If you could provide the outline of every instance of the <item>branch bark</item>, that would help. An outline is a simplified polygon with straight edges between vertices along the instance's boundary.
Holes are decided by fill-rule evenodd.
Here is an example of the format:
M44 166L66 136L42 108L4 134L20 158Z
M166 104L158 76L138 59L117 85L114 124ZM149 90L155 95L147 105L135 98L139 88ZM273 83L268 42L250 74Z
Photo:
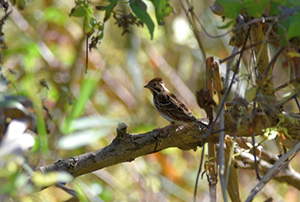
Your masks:
M136 158L145 155L153 153L172 147L176 147L183 150L189 150L191 149L196 150L198 146L202 146L205 142L217 143L219 140L219 136L217 133L211 134L206 138L202 138L206 131L200 131L196 124L191 123L191 124L180 125L176 124L171 125L142 134L133 135L126 132L126 125L120 125L117 129L117 137L113 140L111 144L100 150L90 152L63 160L59 160L53 164L37 168L42 172L59 171L66 171L75 177L123 162L128 162L132 161ZM237 131L234 127L229 127L232 121L227 113L225 113L227 130L225 130L225 133L233 136L235 131L240 137L251 137L251 134L248 130L247 122L246 124L242 122ZM294 139L300 139L299 132L300 134L300 129L296 124L292 125L288 123L283 123L282 127L289 128L289 135ZM255 133L260 135L263 128L265 128L265 124L257 124L255 128ZM270 127L276 125L277 121L267 126ZM299 121L297 117L295 114L295 118Z
M113 140L111 144L100 150L90 152L63 160L60 160L50 165L38 168L41 172L59 171L65 171L76 177L97 170L124 162L131 162L136 158L145 155L157 152L164 149L172 147L176 147L180 149L187 150L191 149L196 150L198 146L202 146L206 142L218 142L218 134L213 134L205 139L201 138L205 131L200 131L197 125L190 123L192 124L181 125L173 124L160 129L154 129L153 131L137 135L128 134L124 125L117 128L117 137Z

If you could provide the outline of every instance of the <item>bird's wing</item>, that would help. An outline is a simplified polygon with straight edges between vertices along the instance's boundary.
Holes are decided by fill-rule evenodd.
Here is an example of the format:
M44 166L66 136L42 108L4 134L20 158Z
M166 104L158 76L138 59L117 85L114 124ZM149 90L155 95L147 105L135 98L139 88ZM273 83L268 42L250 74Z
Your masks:
M170 117L175 120L180 121L185 121L183 122L191 121L195 121L196 119L192 113L175 95L170 93L171 94L163 94L157 95L157 101L156 105L158 109L159 108L161 112L162 113Z

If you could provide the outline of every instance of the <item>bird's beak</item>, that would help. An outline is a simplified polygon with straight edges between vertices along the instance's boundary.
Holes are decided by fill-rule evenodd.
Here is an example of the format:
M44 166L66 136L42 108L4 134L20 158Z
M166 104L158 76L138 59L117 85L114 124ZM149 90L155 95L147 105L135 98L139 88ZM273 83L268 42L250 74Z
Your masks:
M145 88L149 88L150 87L149 84L148 84L143 87Z

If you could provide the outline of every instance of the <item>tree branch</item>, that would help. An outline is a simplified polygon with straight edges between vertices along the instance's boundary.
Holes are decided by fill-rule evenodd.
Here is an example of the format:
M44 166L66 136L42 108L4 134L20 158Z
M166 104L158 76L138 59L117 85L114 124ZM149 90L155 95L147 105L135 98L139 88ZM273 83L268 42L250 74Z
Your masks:
M192 124L179 125L175 124L171 125L145 133L136 135L129 134L126 132L127 124L119 124L117 131L117 137L113 140L111 144L100 150L90 152L63 160L59 160L53 164L37 168L39 170L43 172L58 171L65 171L76 177L107 167L120 163L133 161L135 158L160 151L168 148L175 147L184 150L196 150L198 146L202 146L207 142L212 142L217 143L219 140L219 136L217 133L211 134L205 139L203 134L207 131L200 131L196 124L190 123ZM226 128L225 133L234 136L234 133L237 133L239 137L251 137L251 134L249 130L248 122L241 121L241 124L239 128L231 127L232 125L236 125L235 121L231 119L229 114L225 112L225 122ZM294 139L300 139L300 129L297 124L283 123L281 126L289 129L289 135ZM273 120L271 124L270 121L267 125L265 120L258 120L254 128L255 129L254 133L260 135L262 130L267 127L276 126L278 120ZM290 114L295 118L299 121L300 117Z
M214 134L205 139L200 138L204 133L204 131L200 131L197 125L190 123L192 124L181 125L173 124L160 129L154 129L153 131L137 135L128 134L126 131L127 126L122 124L121 123L117 129L117 137L113 140L111 144L100 150L90 152L63 160L60 160L50 165L38 168L41 172L60 171L65 171L76 177L97 170L124 162L129 162L138 157L156 152L171 147L177 147L184 150L197 149L197 146L201 146L206 142L218 142L218 135Z

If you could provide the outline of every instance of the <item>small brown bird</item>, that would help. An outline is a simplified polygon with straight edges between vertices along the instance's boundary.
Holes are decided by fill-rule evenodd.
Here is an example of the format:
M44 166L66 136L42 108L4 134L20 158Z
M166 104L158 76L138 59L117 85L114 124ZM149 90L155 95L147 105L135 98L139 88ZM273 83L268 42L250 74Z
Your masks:
M210 128L205 124L200 121L198 121L194 115L192 113L174 94L170 93L170 92L165 86L164 80L161 78L154 78L146 85L144 87L149 89L153 95L153 101L156 108L159 113L167 120L172 124L174 123L178 123L193 122L200 126L202 128Z

